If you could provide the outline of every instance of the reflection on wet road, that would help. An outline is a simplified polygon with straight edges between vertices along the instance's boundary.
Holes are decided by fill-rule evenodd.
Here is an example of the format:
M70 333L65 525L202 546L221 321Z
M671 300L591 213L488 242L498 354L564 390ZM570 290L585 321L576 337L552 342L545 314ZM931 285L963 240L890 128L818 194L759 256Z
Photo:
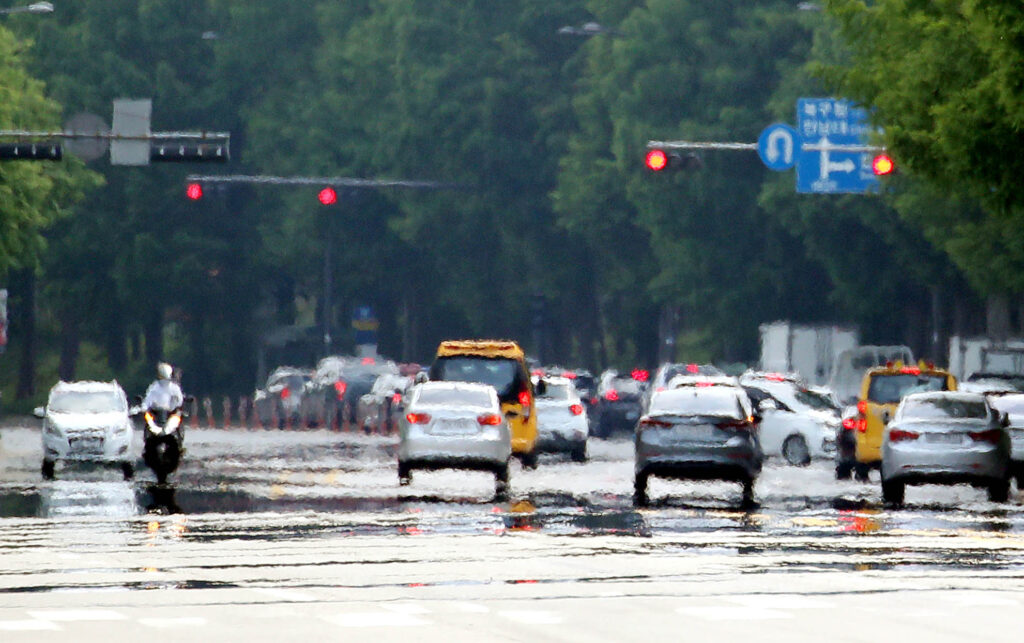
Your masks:
M53 482L42 482L38 472L39 444L35 429L5 430L0 450L0 593L13 611L51 604L31 597L55 593L74 604L79 591L89 605L112 601L109 591L118 590L116 605L145 611L145 601L130 598L133 590L173 589L204 593L196 604L230 600L231 605L258 605L274 593L274 604L327 600L341 590L357 591L362 600L477 596L496 601L529 595L586 597L687 596L745 591L855 592L859 595L914 587L988 591L1020 586L1024 567L1024 509L1016 495L1006 504L989 503L981 489L925 487L908 489L905 509L883 508L878 485L834 480L828 462L797 469L770 463L756 486L758 507L741 511L739 487L731 484L651 481L651 506L638 511L631 502L632 446L627 442L594 442L591 461L581 465L550 458L532 472L513 465L510 500L496 502L491 475L440 471L418 473L410 487L398 486L393 442L383 438L314 431L304 432L203 430L190 432L186 461L171 485L160 486L142 467L135 481L123 482L118 471L79 467L62 468ZM49 626L0 607L0 631Z

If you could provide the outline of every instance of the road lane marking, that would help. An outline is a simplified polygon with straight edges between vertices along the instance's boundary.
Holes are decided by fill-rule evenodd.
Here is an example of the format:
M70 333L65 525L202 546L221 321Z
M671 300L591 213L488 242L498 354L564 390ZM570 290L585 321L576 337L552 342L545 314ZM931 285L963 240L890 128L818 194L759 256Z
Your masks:
M565 622L560 614L548 611L532 610L507 610L498 612L501 616L521 624L538 625L557 625Z
M116 611L95 609L97 610L28 610L29 615L36 619L60 622L89 621L102 621L125 620L128 618Z
M410 615L420 615L432 613L430 612L432 611L420 605L410 603L395 603L391 604L381 605L384 609L398 613Z
M675 609L677 613L693 616L697 616L709 620L720 621L753 620L788 619L792 618L792 614L778 610L741 606L708 606L704 607L684 607Z
M144 626L157 628L198 627L207 625L207 619L200 617L171 617L169 618L141 618L137 621Z
M329 622L342 627L411 627L432 625L432 623L413 614L407 614L400 612L387 611L383 612L372 612L326 615L320 617Z
M17 621L0 621L0 631L58 631L63 629L54 622L42 620L19 620Z
M806 596L794 594L754 594L750 595L740 595L727 597L731 601L755 608L784 610L791 609L834 609L838 606L833 603Z
M265 587L267 588L250 588L253 592L283 601L290 602L313 602L318 600L318 598L309 593L294 589Z

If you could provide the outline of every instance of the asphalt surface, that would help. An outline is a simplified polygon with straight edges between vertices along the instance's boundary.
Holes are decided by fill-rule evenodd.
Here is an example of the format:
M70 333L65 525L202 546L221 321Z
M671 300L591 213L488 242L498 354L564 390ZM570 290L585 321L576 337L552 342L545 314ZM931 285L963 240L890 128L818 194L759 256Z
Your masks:
M546 456L535 471L513 465L510 499L495 500L493 478L485 473L417 472L410 487L398 486L393 438L319 431L191 429L184 465L164 488L141 466L135 481L125 482L117 470L82 466L58 468L57 481L41 481L39 431L31 422L0 431L0 641L107 641L125 636L158 636L162 640L297 640L305 636L382 640L640 641L691 639L822 640L1009 640L1018 638L1024 595L1024 509L1015 489L1008 504L989 503L983 490L966 487L911 487L902 510L883 507L878 482L835 481L828 461L800 469L769 462L755 489L759 506L743 509L738 484L651 481L651 507L637 511L632 504L632 447L629 441L591 441L591 460L582 465Z

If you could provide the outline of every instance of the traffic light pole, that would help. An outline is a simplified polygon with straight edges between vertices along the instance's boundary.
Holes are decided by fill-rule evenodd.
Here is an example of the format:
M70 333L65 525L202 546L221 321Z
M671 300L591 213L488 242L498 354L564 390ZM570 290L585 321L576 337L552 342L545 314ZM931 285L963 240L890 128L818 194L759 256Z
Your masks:
M104 140L108 142L148 142L153 145L148 156L150 161L204 161L227 162L230 157L230 132L186 131L156 132L140 135L124 135L106 132L82 133L67 131L0 130L0 139L13 139L19 142L0 144L0 159L15 160L61 160L63 153L62 146L53 140Z

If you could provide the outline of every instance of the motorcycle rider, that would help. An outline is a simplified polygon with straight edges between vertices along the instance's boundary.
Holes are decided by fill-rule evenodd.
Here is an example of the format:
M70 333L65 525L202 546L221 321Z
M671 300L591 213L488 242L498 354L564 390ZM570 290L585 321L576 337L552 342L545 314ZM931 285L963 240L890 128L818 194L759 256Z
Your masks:
M179 384L172 378L173 372L172 365L165 363L160 363L157 367L157 379L148 388L141 407L146 410L156 408L170 411L180 408L184 402L183 392Z

